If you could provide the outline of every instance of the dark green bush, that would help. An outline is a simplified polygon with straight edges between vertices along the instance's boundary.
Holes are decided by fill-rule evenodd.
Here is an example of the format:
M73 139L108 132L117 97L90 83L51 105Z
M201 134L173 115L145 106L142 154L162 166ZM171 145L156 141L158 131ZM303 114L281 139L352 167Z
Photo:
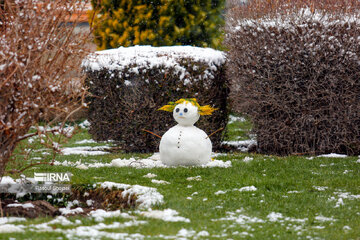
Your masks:
M120 46L145 45L161 46L182 45L187 45L218 48L222 40L222 27L224 22L222 14L225 0L189 0L185 1L171 0L98 0L92 0L92 5L94 10L90 13L90 25L94 28L95 42L100 50L112 48L116 48Z
M181 98L196 98L201 105L210 105L219 109L210 116L202 116L196 125L209 134L220 128L225 128L228 120L228 86L224 70L225 57L222 52L211 49L206 49L191 47L137 47L123 48L101 51L90 57L83 63L87 74L87 84L92 95L88 100L90 101L88 118L91 124L89 131L95 140L115 140L121 149L126 151L145 152L157 152L160 139L144 131L148 130L160 135L176 124L171 113L156 110L171 101L175 101ZM222 131L211 136L214 149L219 149L224 134Z
M336 152L352 155L360 154L360 28L359 13L343 6L338 12L325 11L306 7L267 15L260 18L242 17L238 14L233 14L229 24L227 43L229 48L228 61L228 75L231 80L232 94L235 110L249 115L253 122L260 152L274 154L315 154ZM347 13L339 11L346 8Z

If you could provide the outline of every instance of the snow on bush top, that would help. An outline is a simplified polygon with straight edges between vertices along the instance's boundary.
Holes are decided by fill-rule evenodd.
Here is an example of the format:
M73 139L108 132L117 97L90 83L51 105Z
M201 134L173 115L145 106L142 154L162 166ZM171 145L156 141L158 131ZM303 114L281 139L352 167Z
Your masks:
M310 8L303 8L293 12L287 14L281 13L274 16L266 16L259 19L248 19L246 18L235 21L233 20L229 30L234 31L238 31L247 26L256 27L260 25L267 28L288 29L294 28L295 26L302 27L303 25L307 26L307 22L316 22L320 23L325 26L330 26L334 24L338 24L351 23L360 24L360 12L356 13L348 14L334 14L319 10L312 11ZM264 29L256 29L261 32Z
M177 73L180 73L180 79L184 78L187 72L184 66L181 66L180 61L183 59L190 59L193 61L207 63L210 70L216 71L218 66L225 63L225 56L224 52L208 48L204 48L188 46L153 47L151 46L136 46L132 47L123 47L95 52L95 53L88 56L88 58L83 61L82 66L86 68L87 70L96 71L106 68L108 70L118 70L120 71L126 68L130 68L130 72L139 73L138 69L141 68L149 69L161 67L166 68L174 68Z

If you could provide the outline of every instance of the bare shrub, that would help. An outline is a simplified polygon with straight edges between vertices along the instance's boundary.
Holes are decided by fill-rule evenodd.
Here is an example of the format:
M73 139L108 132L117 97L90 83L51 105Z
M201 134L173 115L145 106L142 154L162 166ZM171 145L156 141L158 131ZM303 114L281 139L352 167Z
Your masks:
M231 97L236 111L248 114L254 122L254 130L257 136L259 151L264 153L281 154L314 154L335 152L353 155L360 154L360 109L359 105L360 87L360 40L359 1L332 1L253 1L249 5L235 9L228 15L227 36L227 44L230 50L228 56L228 72L232 87Z
M74 72L78 72L81 61L86 54L86 36L73 33L77 22L70 23L70 17L78 10L82 8L84 3L79 1L47 0L40 1L30 0L21 0L15 1L5 0L0 11L0 178L3 176L7 163L13 160L12 154L15 148L21 140L34 135L38 135L45 139L44 144L56 152L58 148L54 135L48 134L50 132L58 132L57 141L64 135L69 135L60 127L51 129L47 127L51 122L45 123L46 127L38 128L36 133L28 134L30 127L36 125L40 119L44 119L51 114L54 118L52 122L56 122L60 118L64 120L79 107L85 93L84 89L79 88L75 89L68 87L73 80Z

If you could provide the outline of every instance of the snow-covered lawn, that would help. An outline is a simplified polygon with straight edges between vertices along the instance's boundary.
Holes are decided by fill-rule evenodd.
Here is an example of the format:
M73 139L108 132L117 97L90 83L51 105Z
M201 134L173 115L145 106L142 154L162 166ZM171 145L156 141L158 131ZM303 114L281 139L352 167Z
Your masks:
M204 166L196 167L166 167L159 160L157 154L130 154L112 153L107 150L113 146L111 142L95 143L84 129L67 144L60 147L64 154L57 157L54 166L38 166L23 173L31 180L34 176L34 172L71 172L73 175L71 180L73 184L84 183L97 184L104 188L119 188L124 190L124 195L136 195L138 208L109 210L95 209L85 216L66 217L68 212L82 212L82 207L73 202L61 209L62 215L54 218L27 219L20 217L0 217L0 235L5 238L30 239L36 234L39 238L58 239L247 239L356 239L360 234L360 157L349 157L335 154L319 156L289 157L281 157L242 153L217 153L212 155L215 160ZM46 151L39 150L33 152L31 156L32 160L41 160L47 157ZM32 208L31 204L18 202L13 206L21 208ZM3 183L14 184L16 180L5 176ZM241 123L245 120L236 116L231 124ZM93 201L87 201L88 206L92 206Z

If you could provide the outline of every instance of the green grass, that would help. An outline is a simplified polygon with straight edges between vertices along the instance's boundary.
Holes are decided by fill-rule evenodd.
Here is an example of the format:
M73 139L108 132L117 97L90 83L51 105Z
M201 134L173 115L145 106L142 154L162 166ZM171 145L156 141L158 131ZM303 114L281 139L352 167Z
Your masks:
M134 209L126 210L138 220L146 221L147 224L103 230L107 232L130 234L128 239L137 239L135 234L139 233L146 239L162 239L167 237L180 238L179 231L183 229L195 231L188 239L282 239L358 239L360 235L360 165L357 161L358 157L336 158L313 157L313 158L292 156L282 157L240 153L221 155L215 158L224 161L231 160L232 168L200 168L196 167L186 168L181 167L166 169L159 168L149 169L120 168L106 167L83 170L71 167L55 166L40 166L26 171L25 175L33 178L33 172L62 172L69 171L73 173L72 183L91 183L108 181L154 187L164 196L164 204L152 207L155 209L173 209L179 212L179 216L190 219L191 223L181 222L168 222L143 217ZM50 218L42 218L16 223L27 226L25 232L0 235L0 238L33 239L35 233L37 239L67 238L59 229L72 229L80 225L63 226L59 224L53 225L55 231L41 232L29 226L47 222ZM146 157L150 155L138 154L119 154L86 157L77 155L57 156L56 161L81 161L89 163L94 161L109 162L114 158ZM249 131L239 131L238 128L249 129L250 122L235 122L230 125L229 140L236 140L236 133L245 133L239 138L244 139ZM98 224L90 217L70 217L71 221L81 220L81 226L90 226ZM65 146L74 146L76 141L91 138L86 131L82 130ZM169 185L159 185L152 183L151 179L142 177L149 172L158 175L155 179L169 181ZM118 222L124 223L132 220L118 217L106 219L103 224ZM246 186L255 186L258 190L251 192L242 192L235 190ZM284 217L272 222L268 217L270 213L280 213ZM201 181L187 181L187 177L201 176ZM340 198L340 193L347 193L342 198L344 204L335 207ZM195 237L201 231L207 231L211 236ZM318 221L319 216L334 219L330 221ZM37 152L31 157L40 157L42 152ZM245 157L251 157L251 161L243 161ZM227 193L215 195L220 190ZM326 187L323 191L316 187Z

